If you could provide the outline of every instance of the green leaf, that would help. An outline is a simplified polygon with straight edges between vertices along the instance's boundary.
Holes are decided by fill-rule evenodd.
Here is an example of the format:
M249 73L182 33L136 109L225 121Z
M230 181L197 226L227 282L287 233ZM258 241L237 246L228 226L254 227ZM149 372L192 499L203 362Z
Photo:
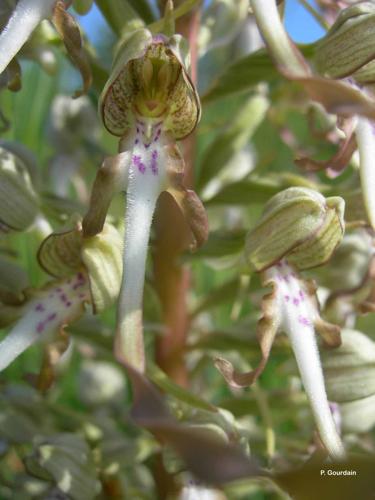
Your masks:
M201 174L198 180L198 189L202 189L210 180L219 174L222 169L226 166L231 158L239 151L244 148L263 119L268 108L268 101L263 95L254 95L247 99L238 115L232 120L228 124L225 130L221 133L219 133L211 144L206 150L202 160Z
M202 399L176 384L160 369L154 363L148 362L147 374L151 381L168 394L174 397L180 401L193 407L212 412L216 412L217 408Z
M146 23L150 23L154 21L155 17L153 12L147 0L128 0L128 2L133 8L133 9L137 11L140 16Z
M225 97L229 95L250 90L253 86L262 82L270 82L281 78L271 58L265 49L261 49L236 61L232 64L225 68L221 75L214 81L210 88L201 100L203 105L211 102L217 99ZM301 47L299 47L305 57L309 58L314 54L314 44Z
M213 205L223 205L227 204L242 205L250 205L259 204L263 205L267 200L283 188L275 182L268 180L258 179L256 180L252 180L237 182L225 187L216 195L205 203L207 207Z
M237 230L235 231L214 231L210 233L209 238L206 244L194 254L193 253L192 258L212 257L217 258L240 253L244 248L246 231L242 230Z
M219 77L215 80L206 94L202 98L202 105L207 104L217 99L222 98L235 93L247 91L257 84L264 81L272 81L280 77L270 57L266 51L263 49L242 58L227 67Z

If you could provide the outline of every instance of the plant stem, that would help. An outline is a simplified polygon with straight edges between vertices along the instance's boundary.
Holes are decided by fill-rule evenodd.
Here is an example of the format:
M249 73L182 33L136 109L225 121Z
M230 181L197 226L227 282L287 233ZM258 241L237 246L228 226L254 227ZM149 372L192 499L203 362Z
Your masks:
M177 383L186 387L188 383L188 376L186 366L183 358L185 349L187 332L189 327L189 316L186 299L191 281L190 270L180 264L178 260L182 252L188 248L189 244L186 234L186 224L178 208L169 196L161 196L156 223L156 243L154 257L154 266L155 280L162 307L163 322L166 328L166 333L156 341L156 360L159 366ZM193 82L196 83L197 77L197 32L199 27L200 11L196 10L177 21L176 31L188 38L191 52L191 71ZM195 153L196 134L192 133L183 143L186 168L185 173L185 183L191 188L193 183L193 164ZM176 13L188 3L186 2L176 9ZM199 2L192 2L193 6Z
M275 61L281 68L287 70L294 76L305 76L309 74L309 70L302 56L289 38L281 21L275 0L251 0L250 3L259 29L269 50Z
M367 119L362 117L358 117L358 123L356 127L356 137L360 159L360 175L363 197L366 210L372 228L375 229L375 157L375 144L374 125Z
M329 27L323 16L319 14L316 9L315 10L311 4L306 0L298 0L303 6L314 18L320 25L325 31L328 31Z

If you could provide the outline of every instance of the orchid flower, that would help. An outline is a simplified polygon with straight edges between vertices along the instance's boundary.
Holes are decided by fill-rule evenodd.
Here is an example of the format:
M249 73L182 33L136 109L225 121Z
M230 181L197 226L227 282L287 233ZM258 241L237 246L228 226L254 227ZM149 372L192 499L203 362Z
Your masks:
M309 189L301 188L290 188L275 195L265 206L263 216L247 238L245 258L251 268L262 273L263 285L272 287L272 292L264 297L262 305L263 315L258 324L257 333L263 357L258 367L253 371L243 374L236 372L230 362L222 358L217 358L215 363L230 385L237 387L249 385L261 374L267 362L276 333L283 332L289 337L301 377L322 441L331 457L338 459L344 457L344 450L330 410L325 388L323 374L315 337L315 329L321 334L326 344L332 347L340 345L339 328L326 322L320 317L314 285L302 278L298 271L320 265L327 261L342 238L344 225L343 219L344 201L338 197L325 199L321 194Z
M83 222L84 235L92 235L100 232L114 191L127 190L123 267L124 271L118 306L115 352L120 361L125 359L140 371L144 370L144 357L142 323L142 301L148 242L155 206L160 193L166 190L173 196L188 219L193 236L192 247L202 243L206 237L207 223L203 206L193 191L187 190L182 183L184 163L175 141L184 138L192 132L198 122L200 114L199 99L185 68L183 51L183 39L178 35L167 38L163 35L153 36L147 29L136 30L123 44L116 55L111 75L102 93L100 108L104 124L111 133L120 137L120 154L105 161L99 172L93 188L89 212Z
M120 235L113 226L106 225L100 235L82 241L81 228L78 222L75 228L70 230L52 234L43 241L38 253L39 261L44 270L58 279L33 293L31 300L22 306L18 314L19 318L4 339L0 344L0 370L4 369L17 357L33 344L39 341L49 342L57 335L63 332L65 326L77 320L85 312L84 303L92 304L94 312L100 312L111 304L117 296L120 287L121 261L121 253L119 249Z
M34 31L43 19L51 19L56 29L61 37L72 60L81 73L84 85L83 91L79 91L74 95L78 96L87 91L91 83L91 72L83 50L81 37L79 29L73 17L66 10L66 5L63 0L19 0L16 5L6 25L0 34L0 74L5 71L8 66L31 36Z

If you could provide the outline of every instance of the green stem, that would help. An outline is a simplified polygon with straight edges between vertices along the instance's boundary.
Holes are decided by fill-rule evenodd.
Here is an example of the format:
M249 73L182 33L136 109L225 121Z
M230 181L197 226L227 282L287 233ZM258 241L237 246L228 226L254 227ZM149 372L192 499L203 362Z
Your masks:
M286 70L294 76L307 76L310 72L302 56L298 51L289 38L281 21L275 0L249 0L259 29L271 54L274 58L276 62L281 68Z

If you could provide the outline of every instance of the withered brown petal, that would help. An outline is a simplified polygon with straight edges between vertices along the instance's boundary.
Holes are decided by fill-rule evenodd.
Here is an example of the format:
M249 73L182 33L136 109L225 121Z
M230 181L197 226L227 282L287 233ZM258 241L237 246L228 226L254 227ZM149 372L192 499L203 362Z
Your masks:
M8 65L5 72L7 81L7 88L13 92L17 92L21 89L22 85L21 78L21 67L17 59L18 58L14 58Z
M262 357L258 366L253 370L248 372L242 373L237 372L229 361L220 357L216 357L214 361L216 367L222 374L229 385L236 388L249 386L256 380L263 371L269 358L270 351L279 327L279 321L277 312L276 295L276 286L274 282L264 282L264 285L269 285L273 288L270 293L263 297L262 306L263 316L259 321L257 327L257 337L260 345Z
M297 158L295 161L296 165L305 170L310 172L314 172L322 170L326 170L328 176L333 178L340 174L348 164L357 147L355 137L356 136L352 135L340 141L338 150L332 157L327 160L321 160L323 161L316 160L306 157Z
M65 4L62 0L58 0L55 5L52 18L53 23L62 39L70 58L81 74L83 82L83 89L75 92L74 97L78 97L88 92L92 82L92 78L91 69L82 42L81 32L73 16L67 12Z
M110 204L114 194L126 188L125 181L126 176L124 170L127 155L130 159L130 153L125 152L112 157L106 158L97 173L91 193L89 209L82 222L83 236L88 237L94 236L102 231Z
M169 188L167 191L174 199L181 210L190 229L191 233L190 250L193 251L200 247L207 241L209 232L208 221L207 215L204 207L201 201L195 192L187 189L183 186L179 186L179 188Z

